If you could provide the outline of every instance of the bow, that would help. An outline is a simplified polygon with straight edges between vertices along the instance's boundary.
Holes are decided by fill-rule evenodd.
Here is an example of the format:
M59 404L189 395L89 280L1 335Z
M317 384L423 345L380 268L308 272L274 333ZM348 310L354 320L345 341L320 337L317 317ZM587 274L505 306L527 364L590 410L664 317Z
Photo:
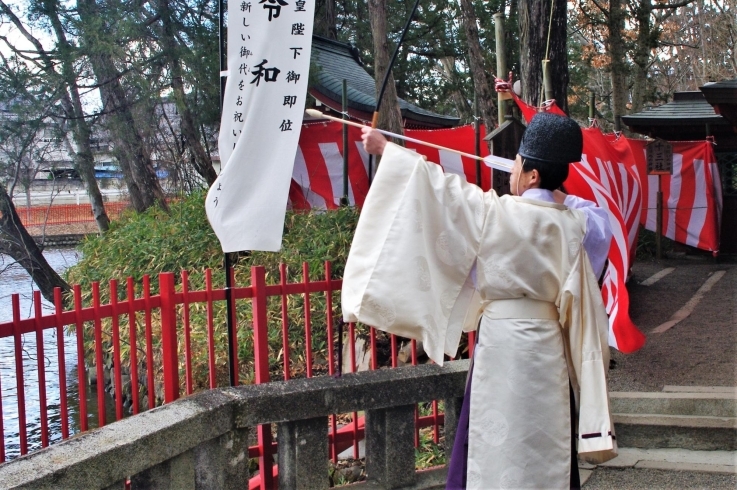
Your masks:
M398 43L395 49L389 64L385 73L376 103L373 115L371 127L376 129L378 122L380 108L388 81L389 76L391 73L392 67L396 60L400 48L408 31L414 15L419 5L420 0L416 0L414 5L408 17ZM369 155L368 171L369 181L370 185L372 178L373 155Z

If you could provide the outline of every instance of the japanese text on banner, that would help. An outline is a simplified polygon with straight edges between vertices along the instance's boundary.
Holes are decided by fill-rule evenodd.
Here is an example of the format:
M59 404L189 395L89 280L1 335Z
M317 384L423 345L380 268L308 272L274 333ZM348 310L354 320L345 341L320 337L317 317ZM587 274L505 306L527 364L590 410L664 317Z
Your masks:
M225 251L279 249L292 166L299 136L305 103L311 46L314 0L250 0L228 3L228 76L224 99L219 146L222 169L219 177L208 193L206 204L208 218Z

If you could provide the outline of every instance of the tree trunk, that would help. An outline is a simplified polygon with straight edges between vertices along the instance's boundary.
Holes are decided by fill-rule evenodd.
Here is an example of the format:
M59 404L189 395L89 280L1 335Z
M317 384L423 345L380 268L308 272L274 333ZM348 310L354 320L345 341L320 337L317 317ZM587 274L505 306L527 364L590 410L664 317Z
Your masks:
M171 86L175 103L180 116L181 131L185 148L189 149L192 163L196 171L205 179L209 187L217 178L217 174L213 167L211 158L205 150L199 138L193 115L186 101L180 58L178 54L179 48L175 39L176 33L168 0L158 0L158 11L162 24L161 42L165 58L168 64L171 77Z
M109 229L110 221L105 209L102 194L99 188L94 171L94 158L90 143L92 131L88 122L84 119L83 115L75 116L75 121L73 124L73 137L77 148L74 154L76 168L85 186L90 202L93 215L98 228L101 232L105 232ZM72 86L74 111L71 114L81 114L82 109L81 102L76 85Z
M27 271L45 299L54 302L54 288L59 287L65 292L70 291L70 287L53 269L48 263L37 245L23 225L13 203L4 186L0 182L0 253L7 254Z
M494 99L496 94L492 86L493 80L489 79L485 65L477 26L477 17L472 4L471 0L460 0L463 26L468 46L470 68L474 84L474 88L479 104L482 119L487 131L491 132L496 125L496 107L494 103ZM500 76L505 77L502 73Z
M650 0L640 0L636 6L635 15L635 19L638 26L638 30L633 59L634 63L634 70L632 94L632 103L631 112L636 113L641 111L643 107L645 95L647 88L647 74L650 61L650 53L652 48L657 46L657 41L653 36L651 22L652 5Z
M547 49L554 98L558 106L567 113L567 91L569 79L567 53L567 2L563 0L520 0L518 4L519 12L520 60L522 97L527 103L538 106L544 101L542 65ZM551 1L555 3L550 24Z
M378 98L384 76L387 71L391 56L386 30L386 0L368 0L369 16L373 40L374 54L374 69L376 92L376 97ZM398 102L395 82L392 74L390 72L384 96L381 102L378 124L379 128L400 134L403 134L401 114Z
M77 78L74 72L74 62L73 49L67 39L56 8L57 4L54 0L44 0L43 4L45 13L49 19L57 39L61 63L62 75L66 88L61 99L61 104L67 118L71 125L73 138L76 148L73 152L75 168L79 174L85 186L91 205L94 218L99 230L103 233L109 229L110 220L106 212L103 199L94 172L94 158L91 147L92 130L89 123L85 117L77 84Z
M336 0L325 0L325 37L330 39L337 40L336 11Z
M609 68L611 73L612 91L612 107L615 129L621 131L621 117L626 114L627 92L627 83L628 67L626 63L626 51L623 36L625 17L625 12L622 4L623 0L610 0L610 7L607 25L608 29L608 37L607 41L610 60L610 64Z
M112 56L105 46L97 46L96 36L106 27L102 21L104 15L95 0L79 0L78 11L82 22L81 37L89 52L89 58L96 81L99 87L104 111L109 122L108 127L115 144L115 154L121 166L134 209L139 212L157 204L168 211L165 195L154 170L150 154L137 127L133 116L129 99L120 82L120 75L117 70Z
M440 58L439 62L443 70L444 77L455 87L451 94L452 99L459 117L463 119L467 118L473 115L473 109L466 98L457 87L459 87L459 77L455 67L455 58L450 56Z

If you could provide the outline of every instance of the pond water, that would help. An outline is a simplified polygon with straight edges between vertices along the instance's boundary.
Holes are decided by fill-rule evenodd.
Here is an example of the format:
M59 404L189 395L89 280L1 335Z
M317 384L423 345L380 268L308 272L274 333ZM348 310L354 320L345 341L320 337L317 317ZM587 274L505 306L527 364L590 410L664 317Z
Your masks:
M56 331L48 328L44 332L43 341L49 437L51 442L61 439L60 382L65 382L67 389L69 435L79 431L79 390L77 374L77 354L75 337L67 335L63 338L65 359L66 380L60 380ZM4 435L6 458L11 459L20 455L18 391L16 373L14 337L0 338L0 395L2 399L2 415ZM36 340L35 333L22 335L23 365L23 380L25 399L26 424L29 452L41 447L40 397L39 393ZM20 295L21 318L27 318L33 315L33 291L37 289L27 272L9 257L0 254L0 323L12 321L11 297L14 292ZM44 255L51 266L60 273L80 260L79 252L74 249L46 249ZM93 390L87 389L89 428L97 426L96 394ZM106 403L108 410L107 420L115 420L113 403ZM48 314L54 311L52 304L43 300L43 313Z

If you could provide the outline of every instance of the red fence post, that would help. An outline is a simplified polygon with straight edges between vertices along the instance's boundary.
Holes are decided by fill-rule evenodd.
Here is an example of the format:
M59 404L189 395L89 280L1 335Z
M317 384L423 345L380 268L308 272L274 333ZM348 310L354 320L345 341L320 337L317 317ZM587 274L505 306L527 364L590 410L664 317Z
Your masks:
M176 314L174 275L173 273L161 273L159 276L159 284L161 303L160 309L161 313L162 351L162 356L164 379L164 402L168 403L176 400L179 396L178 353L176 326Z
M303 262L303 274L304 296L305 333L305 348L306 370L306 376L310 379L312 376L313 361L312 354L311 322L311 311L309 285L309 266L307 262Z
M74 298L75 324L75 331L77 342L77 359L78 393L80 426L80 430L85 433L88 430L87 409L87 379L85 367L84 329L84 325L81 319L82 301L81 288L78 284L73 286Z
M2 387L0 381L0 458L0 463L4 463L6 459L5 452L5 438L3 422L2 399ZM2 379L0 376L0 380Z
M36 340L36 351L37 369L40 409L41 437L42 447L48 447L49 443L48 411L47 400L45 362L43 329L41 325L42 311L41 295L39 291L33 291L33 300Z
M266 284L265 279L265 268L261 266L253 266L251 270L251 286L253 290L252 306L253 310L254 349L255 361L255 379L257 384L265 383L270 381L268 351L268 330ZM269 490L275 487L273 475L272 435L270 425L260 425L257 430L258 443L260 452L259 465L261 480L261 490Z
M62 295L61 288L55 286L54 291L55 312L57 320L56 328L57 342L57 353L59 365L58 377L59 381L61 424L62 439L69 438L67 398L65 361L64 342L64 327L61 320L63 309Z
M251 268L251 286L253 290L253 316L255 367L255 373L256 383L259 384L270 381L268 351L267 297L266 293L265 270L264 266L255 266Z
M101 322L102 316L100 312L101 307L100 303L99 282L94 281L92 285L94 320L95 363L96 367L97 383L97 400L98 422L98 428L106 425L105 390L103 354L102 335L102 326Z
M152 410L155 406L156 398L154 382L153 340L151 315L152 317L151 297L150 278L147 274L143 276L143 288L145 311L144 310L145 332L146 360L147 394L148 408Z

